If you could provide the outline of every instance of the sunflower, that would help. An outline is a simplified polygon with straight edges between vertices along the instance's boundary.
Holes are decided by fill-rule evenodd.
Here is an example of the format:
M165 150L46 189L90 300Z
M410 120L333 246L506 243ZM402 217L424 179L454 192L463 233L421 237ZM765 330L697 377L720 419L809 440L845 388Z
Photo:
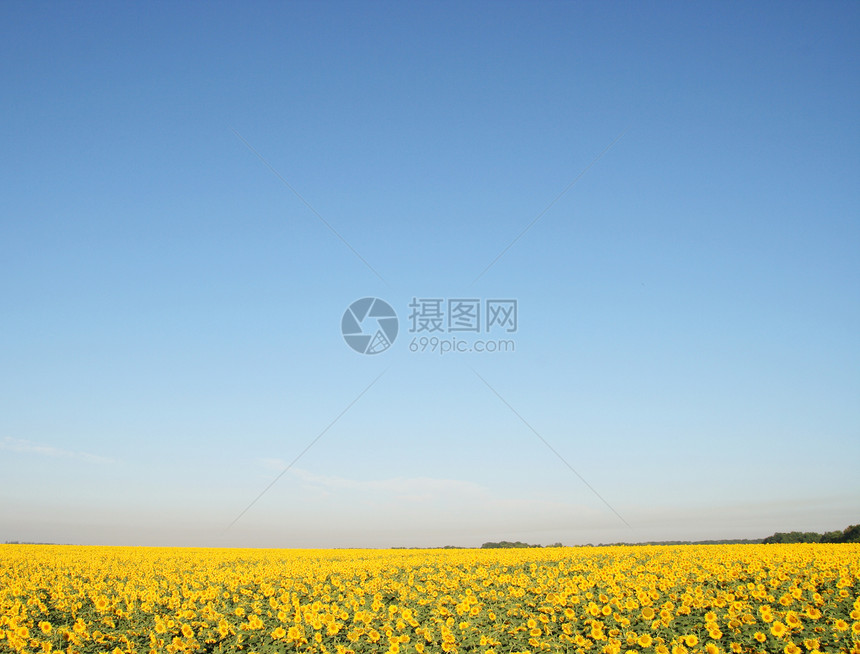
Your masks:
M270 633L272 639L276 640L281 639L285 637L287 632L284 628L279 626Z

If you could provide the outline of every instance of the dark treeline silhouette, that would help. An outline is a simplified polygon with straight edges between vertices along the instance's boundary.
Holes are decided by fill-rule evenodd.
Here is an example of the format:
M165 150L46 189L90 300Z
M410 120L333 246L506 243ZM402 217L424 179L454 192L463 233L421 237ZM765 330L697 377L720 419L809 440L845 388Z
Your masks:
M821 534L814 532L801 532L795 531L786 533L778 532L764 539L763 542L768 544L787 543L855 543L860 542L860 524L848 526L844 531L832 531Z
M685 541L683 540L636 542L634 543L627 542L603 543L598 544L597 547L616 546L659 546L682 545L712 545L735 544L760 544L764 542L764 539L719 539L715 540ZM590 544L586 546L594 546Z
M518 541L514 542L506 541L502 541L498 542L487 542L481 545L481 549L510 548L537 548L544 547L541 545L532 545ZM547 547L563 547L562 543L555 543Z
M600 543L596 547L622 546L646 546L695 545L752 544L801 543L853 543L860 542L860 524L852 525L841 531L832 531L821 534L814 532L792 532L786 533L778 532L769 537L756 539L724 539L691 541L679 540L663 541ZM521 542L500 541L484 543L480 548L516 548L543 547L540 545L531 545ZM556 543L548 547L562 547L562 543ZM573 546L576 547L595 547L590 543L586 545Z

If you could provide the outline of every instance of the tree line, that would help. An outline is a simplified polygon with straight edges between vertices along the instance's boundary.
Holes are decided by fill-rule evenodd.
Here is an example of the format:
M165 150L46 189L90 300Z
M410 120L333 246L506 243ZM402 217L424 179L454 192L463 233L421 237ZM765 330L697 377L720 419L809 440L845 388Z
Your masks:
M814 532L801 532L797 531L787 532L778 532L764 539L762 542L767 544L786 543L856 543L860 542L860 524L848 526L843 531L832 531L821 534Z
M860 524L850 526L841 531L832 531L821 534L814 532L778 532L765 538L753 539L730 539L691 541L655 541L631 543L627 542L607 543L600 543L596 547L615 546L665 545L739 544L767 544L790 543L855 543L860 542ZM519 541L502 541L498 542L487 542L481 545L482 549L499 548L534 548L544 547L540 545L532 545ZM547 547L563 547L562 543L555 543ZM593 547L594 545L590 543L582 547Z

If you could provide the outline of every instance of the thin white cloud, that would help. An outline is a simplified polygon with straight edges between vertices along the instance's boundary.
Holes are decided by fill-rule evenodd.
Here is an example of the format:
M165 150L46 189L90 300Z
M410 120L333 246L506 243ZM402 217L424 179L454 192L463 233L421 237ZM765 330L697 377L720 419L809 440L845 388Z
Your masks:
M264 469L279 472L283 471L287 465L285 461L281 459L277 458L262 458L258 460L259 463Z
M486 499L491 496L490 489L473 482L453 479L422 477L398 477L370 480L359 480L340 477L319 475L300 468L291 468L290 475L301 483L304 488L315 491L323 495L330 495L345 491L356 494L367 493L380 493L395 499L406 499L411 501L436 499L453 495L459 498ZM265 469L278 472L284 471L287 464L280 458L260 458L258 463Z
M442 497L455 496L461 499L488 499L491 495L490 490L474 482L453 479L422 477L399 477L371 480L359 480L337 477L318 475L302 469L294 469L290 472L308 487L332 493L341 491L381 493L393 498L411 500L409 501L438 499Z
M398 530L412 531L433 526L444 531L461 532L466 529L506 536L516 530L544 530L558 527L560 521L569 524L603 526L611 525L618 520L600 509L583 505L572 498L532 496L528 497L514 497L498 492L471 480L425 477L395 477L365 480L322 475L300 468L291 468L288 476L306 492L303 501L306 506L313 505L317 515L329 515L335 505L342 511L345 501L349 506L349 511L337 513L337 521L341 528L354 531L360 527L377 530L396 525ZM284 471L286 465L276 459L260 459L259 463L268 469Z
M30 454L55 458L65 458L101 464L106 464L115 463L114 459L85 452L67 450L49 445L41 444L26 440L8 437L4 437L0 442L0 450L15 452L25 454Z

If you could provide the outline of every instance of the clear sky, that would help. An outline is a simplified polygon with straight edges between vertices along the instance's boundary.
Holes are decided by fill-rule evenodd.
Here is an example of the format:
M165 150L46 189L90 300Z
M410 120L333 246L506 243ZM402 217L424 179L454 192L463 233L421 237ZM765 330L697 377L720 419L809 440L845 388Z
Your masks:
M0 539L102 544L300 547L477 545L492 540L562 543L761 537L779 530L833 530L860 522L860 35L860 3L419 2L415 3L8 3L0 10ZM487 300L517 300L517 332L410 332L411 300L477 300L486 323ZM346 307L365 296L384 299L398 315L398 337L383 353L361 354L340 333ZM509 352L411 352L429 337L514 344ZM379 318L368 315L358 326L371 335Z

